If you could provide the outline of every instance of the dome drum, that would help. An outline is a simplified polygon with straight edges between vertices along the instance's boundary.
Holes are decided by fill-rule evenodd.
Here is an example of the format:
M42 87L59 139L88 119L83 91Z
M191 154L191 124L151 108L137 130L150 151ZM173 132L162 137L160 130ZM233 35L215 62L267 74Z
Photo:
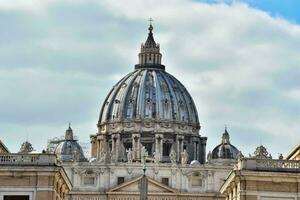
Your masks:
M181 153L185 151L188 153L187 163L186 164L193 160L197 160L201 163L204 163L206 144L207 138L193 135L185 135L175 134L171 132L158 133L152 132L127 132L129 133L102 134L98 134L96 138L97 143L99 150L97 150L98 154L93 156L101 162L128 162L128 152L129 150L133 152L132 161L142 161L143 147L147 153L147 160L153 162L157 159L156 161L161 162L168 162L181 163L182 158ZM173 161L171 157L172 151L174 155Z
M126 122L110 122L101 124L98 132L103 134L110 133L124 133L136 131L138 130L142 132L170 132L191 135L198 135L200 127L196 125L190 125L185 123L169 121L164 121L150 120L142 122L137 120L136 121Z

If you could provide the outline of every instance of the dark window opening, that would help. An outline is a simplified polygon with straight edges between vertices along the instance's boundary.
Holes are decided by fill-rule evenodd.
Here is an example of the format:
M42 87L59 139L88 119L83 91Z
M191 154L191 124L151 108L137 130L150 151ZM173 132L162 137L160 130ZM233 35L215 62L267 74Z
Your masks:
M124 146L126 150L131 149L132 151L132 143L124 143Z
M148 153L148 155L152 155L152 143L142 143L143 147L144 146Z
M117 179L117 183L118 185L124 183L125 182L125 178L123 177L118 177Z
M171 149L171 145L173 144L168 143L164 143L163 146L163 156L169 156Z
M162 183L167 186L169 185L169 178L162 178Z
M109 146L109 150L112 151L112 143L110 141Z
M29 196L25 195L5 195L4 198L4 200L29 200Z

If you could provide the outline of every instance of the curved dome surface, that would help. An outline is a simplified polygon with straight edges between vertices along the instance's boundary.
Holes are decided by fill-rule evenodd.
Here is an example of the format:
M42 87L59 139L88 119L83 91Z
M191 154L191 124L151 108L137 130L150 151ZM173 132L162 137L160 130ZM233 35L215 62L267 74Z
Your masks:
M191 96L183 85L173 76L161 69L147 68L140 68L131 73L128 74L115 85L106 98L101 110L99 124L105 123L106 122L134 120L168 120L187 123L195 125L199 125L199 122L196 108Z
M215 159L221 158L222 159L236 159L238 157L239 151L236 147L230 144L221 144L214 148L214 150L212 152L212 158Z
M228 133L226 128L225 127L225 132L223 133L222 140L221 144L218 145L213 149L212 154L212 159L237 159L240 153L240 152L234 145L230 144L230 140L229 133Z
M76 140L67 140L63 141L59 144L58 145L55 150L55 154L58 156L59 160L66 162L67 161L86 161L86 159L84 156L84 155L83 151L81 147L77 142Z
M87 161L87 160L84 155L83 151L81 147L78 143L76 139L75 141L73 137L73 132L69 124L69 128L66 130L65 135L65 139L60 142L56 147L55 149L55 153L60 161L64 162L75 161Z

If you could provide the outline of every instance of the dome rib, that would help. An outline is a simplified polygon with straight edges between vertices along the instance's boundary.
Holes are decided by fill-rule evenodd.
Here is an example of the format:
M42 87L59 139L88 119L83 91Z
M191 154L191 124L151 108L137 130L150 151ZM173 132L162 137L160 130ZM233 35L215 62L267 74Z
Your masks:
M165 78L167 77L167 73L163 73L165 74L162 74L162 77L167 84L168 88L168 89L170 93L169 96L170 94L171 105L172 109L171 110L171 117L170 115L171 119L173 119L174 121L174 116L175 112L174 112L175 110L177 114L178 113L178 109L177 104L174 103L177 102L178 104L178 99L177 99L175 94L174 91L174 90L170 83L169 78ZM176 101L173 100L176 99ZM175 118L176 121L177 119Z
M180 90L178 84L174 78L168 74L168 76L172 83L175 96L176 96L178 106L177 107L176 121L177 119L178 121L182 120L183 116L188 116L188 110L185 108L189 105L187 105L185 99ZM181 102L185 104L184 105L182 104L181 106ZM184 110L181 109L184 108ZM178 88L175 88L176 87ZM188 118L189 120L189 117Z
M199 121L198 114L196 107L196 106L193 99L190 94L182 83L172 75L168 73L167 73L169 77L179 84L179 88L185 100L186 104L186 108L188 108L187 113L189 121L189 122L196 123L199 125ZM187 103L187 99L191 100ZM195 119L192 118L196 117L195 118Z
M123 99L126 99L122 102L121 111L122 120L124 117L124 119L127 118L128 111L129 107L135 100L132 99L133 85L136 81L137 77L138 77L139 73L136 73L127 86L125 94L125 98ZM134 107L134 105L132 105L132 111L131 118L132 118Z
M145 85L144 83L146 78L147 72L149 70L141 70L140 72L142 75L142 77L140 81L138 93L137 100L138 104L137 102L137 113L136 117L137 119L141 119L143 115L144 106L143 102L144 96L144 85Z
M155 92L156 110L156 114L155 119L159 119L159 113L160 115L159 111L161 110L162 106L162 102L157 99L161 96L159 88L160 87L159 84L158 77L159 71L153 71L154 77Z
M102 112L100 113L100 117L99 121L101 123L111 119L108 118L110 118L109 113L111 113L111 108L112 110L114 99L115 101L115 96L117 93L124 80L127 80L135 71L130 73L121 79L118 83L114 85L111 91L105 100L102 107Z

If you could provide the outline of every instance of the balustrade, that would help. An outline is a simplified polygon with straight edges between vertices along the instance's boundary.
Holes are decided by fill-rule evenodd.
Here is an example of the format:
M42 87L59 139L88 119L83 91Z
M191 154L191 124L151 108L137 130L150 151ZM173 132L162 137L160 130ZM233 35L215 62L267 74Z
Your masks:
M0 165L55 165L56 163L56 156L53 154L0 154Z

